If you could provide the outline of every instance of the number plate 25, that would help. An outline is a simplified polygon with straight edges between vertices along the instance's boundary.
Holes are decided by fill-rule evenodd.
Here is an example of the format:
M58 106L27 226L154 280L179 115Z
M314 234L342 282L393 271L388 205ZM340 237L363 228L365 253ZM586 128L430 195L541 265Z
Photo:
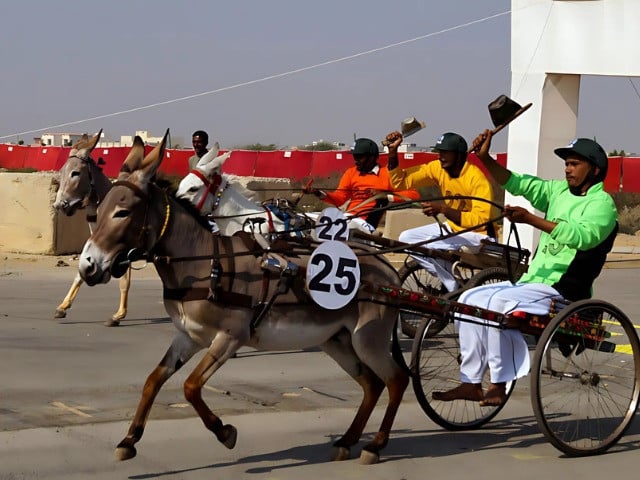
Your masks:
M307 267L306 282L307 288L313 300L320 306L326 309L334 310L344 307L355 297L360 283L360 269L357 257L353 251L347 244L332 239L323 243L316 248L309 259Z

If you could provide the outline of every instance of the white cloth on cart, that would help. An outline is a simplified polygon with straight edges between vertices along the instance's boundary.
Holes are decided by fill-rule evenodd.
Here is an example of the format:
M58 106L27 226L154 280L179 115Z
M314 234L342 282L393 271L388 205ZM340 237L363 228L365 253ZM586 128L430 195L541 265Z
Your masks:
M516 329L501 329L491 325L497 323L464 315L458 315L462 319L466 318L472 321L456 320L456 325L459 335L461 360L460 381L467 383L481 383L485 370L489 368L492 383L508 382L528 374L530 367L530 358L528 346L522 333ZM551 286L539 283L523 284L506 281L477 287L465 291L460 297L459 302L464 304L483 308L502 313L511 313L515 311L525 311L532 314L545 315L549 313L552 300L561 298L560 294Z
M452 273L452 262L442 259L430 258L417 255L412 255L428 272L440 279L443 285L448 291L452 291L458 288L458 283ZM481 245L481 240L490 238L485 234L481 234L476 232L465 232L445 239L435 240L423 245L424 247L439 250L452 250L456 251L463 247L477 247ZM403 231L399 236L399 241L406 243L413 244L438 238L449 233L448 231L442 231L439 223L434 223Z

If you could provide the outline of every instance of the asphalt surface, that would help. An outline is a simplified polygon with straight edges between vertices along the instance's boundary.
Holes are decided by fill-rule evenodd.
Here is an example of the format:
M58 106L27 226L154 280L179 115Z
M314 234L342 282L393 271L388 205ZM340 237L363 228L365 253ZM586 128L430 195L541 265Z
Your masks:
M118 283L90 288L84 286L66 319L53 319L53 313L75 275L75 262L67 257L0 256L0 480L29 479L66 479L161 478L174 479L227 478L276 479L323 478L422 479L432 475L449 478L499 478L510 472L522 479L575 477L593 479L614 475L635 477L640 441L640 425L636 420L617 446L604 456L568 459L548 443L537 427L530 403L528 379L519 382L507 406L493 422L474 432L446 432L429 420L408 389L389 443L378 465L360 466L356 459L343 462L327 462L331 443L348 427L360 398L359 388L329 358L317 350L263 353L245 349L212 377L205 392L205 399L222 420L238 427L238 445L228 451L206 430L182 396L182 384L194 359L166 384L155 403L143 439L138 444L138 456L124 463L114 460L113 449L126 433L145 378L165 352L175 331L161 303L161 285L152 268L134 273L128 316L118 328L106 328L102 323L117 309ZM620 260L607 266L632 268L606 268L596 283L595 296L613 302L633 319L640 318L636 264ZM364 442L375 432L383 412L380 406L367 427L365 437L353 454L356 458Z

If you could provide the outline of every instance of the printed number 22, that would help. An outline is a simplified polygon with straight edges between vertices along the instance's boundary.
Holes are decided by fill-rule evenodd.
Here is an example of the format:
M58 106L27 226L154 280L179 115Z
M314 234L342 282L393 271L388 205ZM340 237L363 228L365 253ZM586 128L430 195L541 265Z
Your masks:
M333 240L346 241L347 237L345 233L347 229L347 224L346 220L342 219L338 219L334 221L328 216L322 216L318 222L318 226L322 226L318 234L318 237L323 240ZM332 236L332 231L335 224L338 229L337 232Z

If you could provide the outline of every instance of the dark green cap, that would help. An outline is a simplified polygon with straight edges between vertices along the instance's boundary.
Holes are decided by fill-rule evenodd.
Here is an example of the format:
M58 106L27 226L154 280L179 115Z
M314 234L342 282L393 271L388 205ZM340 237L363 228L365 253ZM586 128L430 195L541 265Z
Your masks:
M377 145L373 140L366 138L357 138L351 148L351 153L354 155L379 155L379 149Z
M606 175L608 164L608 158L606 153L602 147L595 141L587 138L577 138L570 142L566 147L556 148L553 152L565 161L569 155L576 155L582 158L600 168L602 174Z
M455 133L447 132L440 136L437 141L435 145L430 148L436 151L453 151L462 152L466 153L468 148L467 143L463 137Z

